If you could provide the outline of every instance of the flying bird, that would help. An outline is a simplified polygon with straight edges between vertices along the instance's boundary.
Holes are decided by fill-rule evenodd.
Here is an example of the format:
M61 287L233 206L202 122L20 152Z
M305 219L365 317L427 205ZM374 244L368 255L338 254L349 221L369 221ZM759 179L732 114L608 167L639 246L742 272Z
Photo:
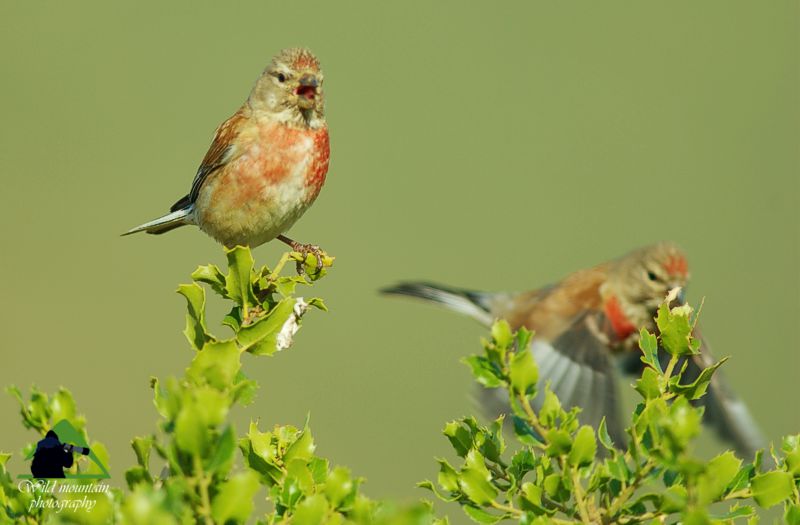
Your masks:
M323 76L318 59L308 49L292 48L279 52L257 80L245 103L228 119L218 127L210 147L197 171L189 193L177 201L167 214L129 230L125 235L143 231L152 234L162 234L185 225L195 225L226 247L240 245L254 247L277 238L297 251L316 253L318 264L322 261L316 245L298 243L284 235L316 199L325 181L329 163L329 135L324 113Z
M436 303L471 317L488 326L497 318L506 319L514 329L525 327L536 332L531 347L539 367L539 388L543 389L547 380L565 408L581 407L580 420L596 427L605 415L609 432L616 445L625 444L625 437L620 418L615 377L617 368L631 374L640 374L643 366L638 348L638 330L643 327L652 332L656 330L654 319L657 309L669 291L675 288L685 289L689 279L689 270L686 256L674 243L662 242L632 252L615 260L575 272L558 282L532 291L505 293L477 292L422 282L406 282L384 289L382 293L412 296ZM698 402L705 407L704 422L714 427L721 437L731 442L740 454L750 457L766 443L744 403L730 390L717 369L706 393ZM690 357L683 381L694 380L701 370L715 363L704 341L700 353ZM497 396L485 399L493 409L501 409ZM535 397L535 408L541 408L542 395Z

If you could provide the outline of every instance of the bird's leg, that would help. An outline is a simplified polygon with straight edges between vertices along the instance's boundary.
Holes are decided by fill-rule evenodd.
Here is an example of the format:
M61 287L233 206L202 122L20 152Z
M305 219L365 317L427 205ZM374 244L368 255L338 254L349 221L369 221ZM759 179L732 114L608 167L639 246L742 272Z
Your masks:
M316 260L317 271L321 270L323 266L323 258L322 251L319 246L316 245L300 243L289 238L281 234L277 236L277 239L291 247L293 251L298 252L306 256L310 253L315 256ZM299 274L304 273L302 263L298 261L297 266L297 270Z

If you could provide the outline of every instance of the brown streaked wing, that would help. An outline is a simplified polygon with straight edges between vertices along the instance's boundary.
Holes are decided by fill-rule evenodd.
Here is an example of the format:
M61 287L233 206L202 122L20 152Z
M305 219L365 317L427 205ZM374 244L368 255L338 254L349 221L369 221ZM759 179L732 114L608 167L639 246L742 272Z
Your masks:
M508 320L514 329L522 326L535 331L538 336L548 340L552 340L570 327L578 317L587 312L600 311L602 304L600 288L607 278L608 265L604 264L590 269L575 272L558 283L547 287L517 295L503 308L499 308L491 313Z
M189 194L178 201L172 206L171 211L175 211L195 202L204 183L214 172L238 156L235 145L235 140L239 134L241 125L247 118L240 109L217 128L212 142L198 169L190 190Z

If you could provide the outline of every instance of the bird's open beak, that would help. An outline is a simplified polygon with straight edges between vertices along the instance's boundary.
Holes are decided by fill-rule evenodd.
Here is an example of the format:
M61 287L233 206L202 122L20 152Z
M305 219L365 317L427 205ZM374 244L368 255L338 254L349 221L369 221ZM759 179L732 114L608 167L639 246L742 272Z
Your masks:
M686 304L686 288L684 287L679 287L679 290L677 294L676 299L677 303L680 305ZM678 287L677 284L676 287Z
M318 92L319 83L317 78L309 74L305 74L299 80L299 85L296 91L298 98L298 105L303 109L310 109L315 105Z

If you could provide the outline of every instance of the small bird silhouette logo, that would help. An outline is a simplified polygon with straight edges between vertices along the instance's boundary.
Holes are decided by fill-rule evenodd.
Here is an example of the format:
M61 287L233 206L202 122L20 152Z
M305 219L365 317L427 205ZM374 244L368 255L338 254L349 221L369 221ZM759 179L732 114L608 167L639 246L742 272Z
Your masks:
M382 293L413 296L436 303L474 318L486 326L499 318L506 319L513 328L525 327L536 332L531 347L539 366L540 390L550 380L552 389L566 408L577 406L582 408L581 421L596 427L605 415L610 435L619 446L626 442L620 419L614 365L619 364L626 373L640 374L643 366L637 345L639 328L656 331L654 319L658 307L671 289L680 289L677 300L684 303L683 293L690 277L686 256L674 243L662 242L630 253L618 259L573 273L557 283L527 292L495 293L471 291L423 282L408 282L384 289ZM727 386L718 369L713 377L706 394L698 402L705 406L704 422L713 426L722 437L732 442L739 453L750 457L766 443L746 406ZM685 380L694 380L702 370L714 363L707 344L704 340L700 353L689 358L684 376ZM484 399L491 409L502 410L499 399L495 396ZM539 409L544 396L536 396L534 406ZM693 336L703 340L697 329Z
M185 225L195 225L225 246L231 248L237 245L255 247L277 238L301 253L315 253L319 265L322 260L319 247L297 242L283 235L303 214L316 199L325 181L329 163L329 135L324 113L323 76L318 59L308 49L292 48L279 52L256 82L248 98L236 113L218 127L211 145L199 167L189 193L174 204L168 214L129 230L123 236L143 231L152 234L161 234Z

